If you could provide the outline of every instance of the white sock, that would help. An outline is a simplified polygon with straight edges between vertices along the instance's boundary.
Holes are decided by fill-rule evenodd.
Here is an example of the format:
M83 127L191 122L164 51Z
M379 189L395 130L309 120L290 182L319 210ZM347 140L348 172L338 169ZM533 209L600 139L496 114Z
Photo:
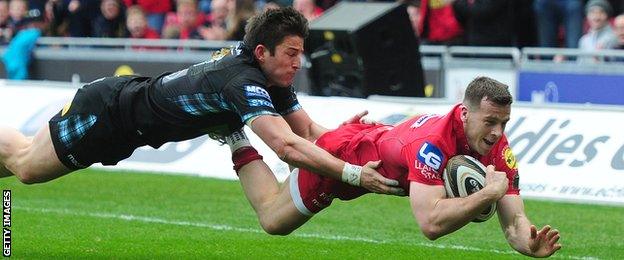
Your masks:
M251 146L251 145L243 129L240 129L225 137L226 142L229 146L232 153L233 153L240 148L246 146Z

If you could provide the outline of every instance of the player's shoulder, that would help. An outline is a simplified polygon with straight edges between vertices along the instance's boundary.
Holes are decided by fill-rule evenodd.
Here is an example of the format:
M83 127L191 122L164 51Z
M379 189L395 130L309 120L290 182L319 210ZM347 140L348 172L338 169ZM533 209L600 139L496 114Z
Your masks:
M235 68L230 68L224 83L224 88L234 91L239 90L247 90L252 88L257 90L264 89L266 92L266 78L262 72L257 68L252 66L242 65Z
M427 115L423 115L415 118L404 123L403 127L398 130L403 131L411 143L419 146L426 143L440 147L446 147L448 143L453 141L450 134L449 134L452 130L443 118L446 115L431 114Z

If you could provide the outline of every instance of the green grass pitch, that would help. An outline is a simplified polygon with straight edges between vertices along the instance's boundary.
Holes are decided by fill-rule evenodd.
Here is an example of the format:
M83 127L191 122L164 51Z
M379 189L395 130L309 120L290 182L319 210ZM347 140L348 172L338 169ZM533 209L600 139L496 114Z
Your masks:
M260 228L253 211L245 199L238 182L200 177L86 170L45 184L27 186L20 183L13 177L0 179L0 188L12 190L12 257L19 259L99 258L114 259L172 258L307 259L513 259L523 257L508 246L495 217L484 223L472 223L460 230L435 241L428 241L420 232L411 212L408 198L376 195L368 195L350 202L334 201L334 205L319 214L298 230L284 237L266 235ZM556 258L579 259L624 259L624 207L573 204L526 200L526 211L531 220L538 225L551 224L561 231L563 248L556 254Z

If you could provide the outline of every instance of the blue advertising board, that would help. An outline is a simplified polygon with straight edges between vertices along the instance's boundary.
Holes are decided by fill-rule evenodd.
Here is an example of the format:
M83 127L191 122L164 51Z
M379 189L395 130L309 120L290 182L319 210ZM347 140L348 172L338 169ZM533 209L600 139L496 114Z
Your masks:
M526 72L519 72L517 99L521 101L532 101L538 103L586 103L601 104L624 105L624 75L583 74L573 73L548 73Z

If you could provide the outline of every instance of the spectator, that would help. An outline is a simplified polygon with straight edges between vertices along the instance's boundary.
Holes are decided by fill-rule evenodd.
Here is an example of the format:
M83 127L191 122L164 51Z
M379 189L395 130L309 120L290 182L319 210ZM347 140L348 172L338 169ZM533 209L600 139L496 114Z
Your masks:
M172 6L172 0L123 0L126 6L129 7L135 5L139 5L146 14L148 25L149 27L155 29L159 34L162 32L165 22L165 17L168 12L173 11ZM179 1L173 1L176 2L181 2Z
M538 42L541 47L559 47L558 40L559 29L561 24L563 24L565 35L564 47L571 48L578 48L578 40L582 34L583 10L581 0L535 0L534 5L534 9L537 20L538 36Z
M589 25L589 30L587 34L583 35L579 41L579 47L581 50L592 51L604 49L612 49L617 43L616 36L609 24L609 15L612 10L610 4L604 0L590 0L586 6L586 11L587 21Z
M228 16L229 12L229 1L235 1L233 0L211 0L211 13L207 16L205 26L201 27L198 29L203 39L210 40L224 40L226 37L226 20Z
M413 29L416 35L419 35L418 26L420 23L421 16L420 15L420 1L418 0L408 0L406 1L402 1L407 5L406 9Z
M8 25L9 19L9 4L8 0L0 0L0 25L1 27L5 27Z
M293 8L298 11L309 21L311 21L317 18L323 14L323 9L317 7L314 1L315 0L294 0L293 3Z
M6 39L9 43L2 58L7 74L7 78L11 79L20 80L28 78L28 67L32 59L31 55L36 43L37 38L41 35L41 30L42 24L38 22L42 17L41 12L34 11L29 13L29 2L26 0L11 0L8 4L8 18Z
M177 3L175 16L171 20L165 27L163 34L164 38L187 39L202 39L198 29L203 23L203 19L198 10L197 3L195 0L178 0Z
M128 8L127 13L126 25L129 33L129 38L142 39L156 39L160 38L159 34L147 24L147 20L145 12L141 8L140 6L136 5Z
M417 28L423 42L429 44L438 44L455 45L462 44L462 36L463 30L455 17L455 13L451 4L454 0L421 0L420 11L421 22Z
M204 39L213 40L227 40L238 41L242 40L245 33L244 29L248 19L255 14L255 4L253 0L227 0L228 6L228 15L225 21L226 26L224 30L220 28L210 27L209 28L205 27L200 29Z
M145 12L141 8L140 6L136 5L128 8L126 15L126 26L128 30L128 37L135 39L160 39L160 34L148 26ZM163 50L163 48L159 47L137 45L133 45L132 49L136 51L153 50Z
M0 0L0 44L6 44L10 40L12 33L11 29L9 29L9 2L6 0Z
M33 15L38 15L34 17L27 16L29 15L29 6L27 0L11 0L8 4L8 18L6 26L6 30L3 30L3 38L8 42L23 29L33 27L41 28L42 24L36 22L42 18L40 13L33 12Z
M126 36L125 19L124 10L121 3L117 0L102 0L100 4L100 14L96 17L92 23L92 27L93 37L98 37L121 38Z
M618 49L624 49L624 14L619 14L614 20L614 25L615 33L617 37L617 45L613 48Z
M25 0L11 0L9 3L9 19L8 23L9 27L13 29L13 33L17 32L16 28L20 27L25 20L26 15L28 10L28 2Z
M98 1L88 0L48 0L52 3L53 15L53 20L51 26L51 32L52 36L88 37L92 35L91 19L99 14L99 8Z
M513 12L511 0L455 0L453 3L453 8L457 19L464 28L464 36L466 44L472 46L512 46L513 20Z
M226 19L227 19L229 12L229 6L228 2L233 0L212 0L210 4L211 8L210 7L211 12L207 15L206 21L212 25L216 25L225 28Z
M256 11L255 6L254 0L229 0L230 5L228 18L226 22L227 25L226 40L238 41L243 40L245 33L245 28L248 19L254 15Z

